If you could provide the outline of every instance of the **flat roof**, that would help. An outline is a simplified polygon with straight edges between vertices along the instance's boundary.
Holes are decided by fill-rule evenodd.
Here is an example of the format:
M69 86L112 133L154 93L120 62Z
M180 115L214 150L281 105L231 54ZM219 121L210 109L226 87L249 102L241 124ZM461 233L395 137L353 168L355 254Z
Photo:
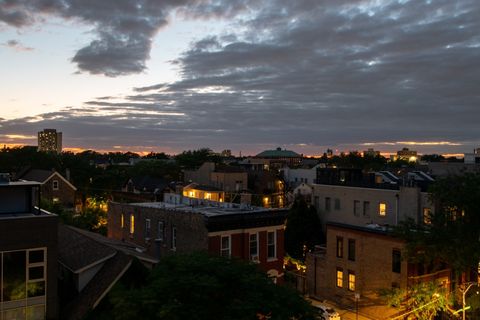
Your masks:
M41 183L33 181L20 180L20 181L1 182L0 183L0 187L4 187L21 186L40 186L41 184Z
M130 203L130 205L142 207L154 208L170 210L175 211L180 211L187 212L198 213L202 214L207 217L226 215L242 214L261 213L273 212L278 211L283 211L287 209L278 209L249 206L240 207L240 204L232 204L232 207L227 207L227 204L221 206L209 205L208 204L202 205L195 205L195 206L183 204L174 204L163 202L146 202L144 203Z

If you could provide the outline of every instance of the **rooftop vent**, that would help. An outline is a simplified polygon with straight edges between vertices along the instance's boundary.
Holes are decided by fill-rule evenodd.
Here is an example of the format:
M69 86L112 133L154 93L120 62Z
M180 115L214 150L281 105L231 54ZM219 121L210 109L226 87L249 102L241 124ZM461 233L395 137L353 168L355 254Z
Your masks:
M8 173L0 173L0 184L8 184L10 181L10 174Z

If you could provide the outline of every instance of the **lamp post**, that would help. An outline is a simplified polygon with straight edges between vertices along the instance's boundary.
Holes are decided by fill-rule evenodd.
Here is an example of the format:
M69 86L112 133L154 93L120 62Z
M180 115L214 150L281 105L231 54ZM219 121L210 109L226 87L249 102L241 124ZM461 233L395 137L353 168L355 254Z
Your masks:
M479 284L476 282L472 282L468 283L465 283L465 288L466 289L462 290L462 320L465 320L466 318L465 314L466 308L466 294L471 287Z

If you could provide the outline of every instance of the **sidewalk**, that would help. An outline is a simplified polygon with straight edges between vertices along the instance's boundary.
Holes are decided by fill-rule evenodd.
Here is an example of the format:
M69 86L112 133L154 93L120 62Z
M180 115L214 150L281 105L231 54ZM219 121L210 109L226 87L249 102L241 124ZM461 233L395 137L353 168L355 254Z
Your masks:
M377 320L374 318L372 318L360 313L358 315L358 319L356 314L355 310L354 310L343 308L339 306L334 303L327 300L322 300L324 301L317 300L313 297L305 297L305 299L309 301L314 305L323 305L334 308L339 314L341 318L341 320Z

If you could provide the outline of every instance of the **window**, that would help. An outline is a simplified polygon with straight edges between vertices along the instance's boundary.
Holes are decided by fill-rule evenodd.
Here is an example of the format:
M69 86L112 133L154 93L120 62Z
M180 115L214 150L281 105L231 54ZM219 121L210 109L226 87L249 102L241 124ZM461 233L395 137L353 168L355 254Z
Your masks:
M325 200L325 211L327 211L327 212L331 210L331 199L330 197L326 197Z
M395 248L392 252L392 272L397 273L401 273L401 254L400 250L396 249Z
M176 249L177 235L177 231L176 227L172 227L171 244L171 249L175 251Z
M348 290L351 291L355 291L355 283L356 279L355 274L354 272L349 270L348 273Z
M336 254L337 258L343 258L343 237L337 237L336 248Z
M272 259L276 258L276 233L274 232L267 232L267 257L268 259Z
M378 211L380 216L386 216L387 211L387 207L386 203L381 203L383 202L379 203L379 211Z
M354 200L354 216L359 216L360 214L360 201L358 200Z
M145 222L145 239L149 239L150 237L151 222L150 219L146 219Z
M343 286L343 269L341 268L337 268L336 275L336 286L340 288L344 287Z
M130 234L133 235L135 230L135 218L133 214L130 214Z
M220 255L223 257L229 257L231 254L231 240L230 236L221 236L221 244Z
M335 198L335 204L334 202L335 210L340 210L341 206L340 205L340 200L339 198Z
M431 224L432 220L431 222L432 216L432 212L431 208L425 207L423 209L423 220L424 224L428 225Z
M164 223L163 221L158 221L157 226L157 240L162 241L164 241L165 228Z
M121 214L121 228L123 229L125 227L124 214Z
M355 261L355 240L353 239L348 239L348 260L353 261Z
M369 217L370 215L370 202L368 201L364 201L363 204L363 214L365 217Z
M250 258L251 260L255 260L258 259L258 237L256 233L254 234L250 234L249 237L249 246Z
M5 252L0 252L0 311L1 309L0 318L5 319L44 319L45 315L44 311L46 302L46 249L40 248L35 249Z
M319 198L318 196L314 196L314 205L316 210L320 209L319 208Z
M52 182L52 186L53 190L59 190L59 184L58 180L53 180Z

